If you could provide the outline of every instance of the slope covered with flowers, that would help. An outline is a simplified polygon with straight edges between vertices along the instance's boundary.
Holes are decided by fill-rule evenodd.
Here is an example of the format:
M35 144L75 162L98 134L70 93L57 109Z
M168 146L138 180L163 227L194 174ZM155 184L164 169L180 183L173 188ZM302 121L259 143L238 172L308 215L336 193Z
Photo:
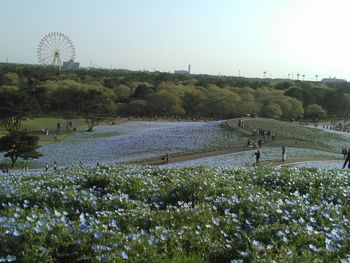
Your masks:
M221 126L223 121L203 122L157 122L133 121L117 125L102 125L95 128L94 132L90 133L83 131L78 131L65 139L56 143L44 145L39 151L44 155L40 158L31 162L41 166L56 161L61 165L67 166L79 163L80 160L83 164L110 163L117 163L148 159L161 156L167 153L171 154L207 151L218 149L225 149L243 145L246 140L235 133L227 130Z
M0 175L0 261L5 262L28 262L34 259L40 262L60 261L91 262L101 261L112 262L179 262L186 259L196 262L278 262L293 261L308 262L315 261L336 262L349 257L350 245L350 182L349 171L335 170L325 171L313 169L288 169L265 167L257 169L229 169L225 170L200 167L177 169L159 169L144 167L106 166L86 169L75 167L47 174Z

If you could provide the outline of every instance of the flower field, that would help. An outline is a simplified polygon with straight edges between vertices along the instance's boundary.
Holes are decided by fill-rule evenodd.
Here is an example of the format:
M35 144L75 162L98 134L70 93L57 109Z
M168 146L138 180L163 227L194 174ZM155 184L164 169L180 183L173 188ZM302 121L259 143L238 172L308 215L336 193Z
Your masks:
M305 167L312 168L312 167L320 169L328 169L326 170L333 169L337 169L342 168L344 161L345 160L331 160L329 161L310 161L298 163L293 164L292 166L295 167Z
M228 168L251 167L255 162L255 158L254 154L256 150L248 150L234 153L191 160L176 163L172 163L164 165L161 167L174 168L178 168L192 166L206 166L214 168ZM292 147L287 147L287 159L310 158L308 157L317 158L321 158L338 159L343 156L340 154L329 152L311 149L298 148ZM281 159L281 148L274 147L268 148L260 148L261 155L260 162L265 162L279 160ZM332 168L341 168L343 164L332 162L333 165ZM322 165L318 162L315 162L313 167L317 165ZM300 166L304 165L301 162Z
M94 132L90 133L83 131L79 131L59 142L45 145L38 150L44 154L40 159L31 161L33 163L42 167L47 162L50 164L56 161L61 165L66 166L77 164L81 161L83 164L110 163L117 163L147 159L154 157L158 157L167 153L173 154L178 153L184 153L227 148L234 146L245 144L245 139L238 136L235 133L228 131L220 126L223 121L211 122L157 122L133 121L118 125L105 125L97 126Z
M5 174L0 176L0 262L53 262L258 262L337 262L350 259L350 203L350 172L341 170L296 169L264 167L257 169L216 169L201 167L175 169L117 166L103 166L89 169L74 167L46 174Z

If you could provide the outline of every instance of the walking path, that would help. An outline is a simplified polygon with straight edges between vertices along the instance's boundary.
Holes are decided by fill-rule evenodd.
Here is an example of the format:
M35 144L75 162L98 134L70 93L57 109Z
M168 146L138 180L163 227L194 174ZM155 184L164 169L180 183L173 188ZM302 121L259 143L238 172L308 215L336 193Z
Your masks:
M287 149L288 161L286 162L281 162L278 158L277 149L283 145L287 146L289 148L292 146L300 148L307 148L320 150L319 147L310 147L310 145L305 144L301 145L301 143L297 145L295 141L278 139L280 140L267 140L260 149L264 151L269 155L270 153L269 160L262 160L260 165L269 164L279 166L293 165L293 164L318 161L326 162L339 160L335 158L333 160L331 156L336 154L330 152L327 158L327 152L321 157L317 157L310 155L312 157L307 157L295 154L294 157L289 155L288 151ZM255 158L250 156L246 151L253 151L257 149L251 146L242 145L229 149L213 150L200 152L172 154L169 157L169 164L173 164L204 159L205 160L211 157L219 157L227 155L235 155L226 161L226 163L233 162L235 161L236 154L242 153L243 158L245 158L246 162L254 163ZM238 121L240 119L246 122L254 121L254 118L236 118L224 122L223 125L229 129L234 129L236 133L240 131L242 137L251 137L251 131L246 128L238 127ZM164 164L159 155L158 157L142 160L127 162L126 164L158 165L162 165ZM44 167L41 169L33 169L29 171L32 173L44 173L45 171ZM23 170L15 170L16 173L23 172ZM270 152L274 151L274 156L271 156Z
M229 149L201 152L181 154L171 155L168 163L171 164L179 163L203 158L212 157L242 152L260 149L267 150L265 149L282 147L282 144L288 148L292 147L307 148L313 150L321 150L327 153L324 149L321 149L315 145L311 143L285 139L279 139L273 140L269 139L265 141L262 148L255 148L252 146L246 147L248 146L244 145L238 147L234 147ZM238 132L242 134L243 136L248 138L252 136L252 132L246 128L238 127L239 120L246 122L254 121L256 118L236 118L234 119L228 120L223 123L223 126L229 129L235 130L236 134ZM279 161L262 161L263 164L267 163L275 165L286 164L302 161L303 162L316 160L320 160L316 157L312 157L308 158L300 157L302 158L288 160L286 163ZM164 164L160 157L145 160L130 162L133 164L160 165ZM321 160L331 160L328 158L324 158Z

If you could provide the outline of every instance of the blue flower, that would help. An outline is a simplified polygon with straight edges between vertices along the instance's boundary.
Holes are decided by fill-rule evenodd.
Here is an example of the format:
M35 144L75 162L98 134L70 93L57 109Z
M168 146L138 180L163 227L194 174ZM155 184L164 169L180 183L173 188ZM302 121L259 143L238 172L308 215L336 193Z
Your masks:
M41 228L37 226L34 228L34 232L37 233L37 234L42 232Z
M21 236L21 232L19 232L16 228L13 232L13 235L17 237L20 236Z
M11 262L16 261L17 257L16 259L16 256L12 255L8 255L6 258L7 263L8 262Z
M94 237L97 239L101 239L103 237L103 233L98 231L94 233Z
M51 210L49 208L45 207L44 208L44 209L47 214L51 214Z
M321 252L321 249L314 246L315 245L309 244L309 248L313 251L317 253Z
M110 222L110 226L114 228L118 231L120 230L120 229L116 221L116 220L113 219L111 223Z
M121 253L120 251L120 255L124 260L128 260L128 254L126 252L122 251Z
M86 225L86 221L85 217L83 213L81 213L79 217L79 219L82 225Z

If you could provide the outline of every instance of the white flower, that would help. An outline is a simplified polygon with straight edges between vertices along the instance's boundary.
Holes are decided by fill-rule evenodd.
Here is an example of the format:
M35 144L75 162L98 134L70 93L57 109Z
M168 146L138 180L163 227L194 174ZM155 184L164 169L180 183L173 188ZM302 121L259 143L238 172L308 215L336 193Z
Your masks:
M321 252L321 249L316 247L312 244L309 244L309 248L313 251L317 253Z

